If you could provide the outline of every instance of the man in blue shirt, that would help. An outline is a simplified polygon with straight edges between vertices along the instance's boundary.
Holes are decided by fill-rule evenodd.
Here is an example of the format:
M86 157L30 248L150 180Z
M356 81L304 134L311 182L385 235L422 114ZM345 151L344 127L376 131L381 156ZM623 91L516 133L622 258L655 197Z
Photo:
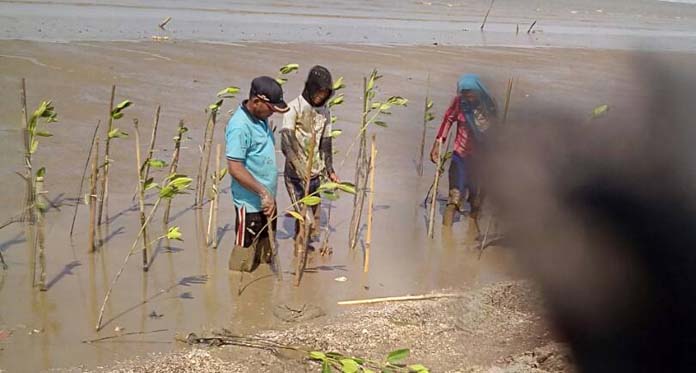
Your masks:
M272 78L264 76L252 80L249 99L244 101L232 116L226 128L226 157L228 161L228 169L231 176L231 190L236 212L236 237L229 263L229 270L252 272L261 261L270 263L273 255L267 228L269 219L275 227L277 177L277 171L273 133L268 123L268 118L274 113L283 113L288 111L288 105L284 102L282 87Z

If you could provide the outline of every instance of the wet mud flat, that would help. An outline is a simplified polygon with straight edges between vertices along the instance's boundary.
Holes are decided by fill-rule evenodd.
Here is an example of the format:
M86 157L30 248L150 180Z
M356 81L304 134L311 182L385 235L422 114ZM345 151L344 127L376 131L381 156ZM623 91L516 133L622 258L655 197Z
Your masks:
M479 260L478 246L470 237L465 219L456 223L450 232L436 225L436 239L427 239L423 203L435 169L430 165L421 179L416 172L422 126L422 109L429 82L437 118L441 117L452 96L458 74L477 71L500 101L509 77L517 78L509 117L531 117L537 110L561 109L584 118L598 104L610 104L613 110L628 110L645 95L633 61L636 54L664 58L675 64L694 65L693 53L654 53L577 49L531 49L281 44L254 43L226 45L180 42L95 42L49 43L3 40L0 46L0 176L5 180L0 198L0 215L10 218L21 209L22 182L14 173L23 167L20 128L19 83L22 76L28 78L29 107L33 108L43 99L52 99L61 121L51 125L55 136L42 142L34 162L47 167L46 187L54 204L47 215L47 270L49 290L41 293L31 289L29 257L22 227L18 223L0 230L0 249L10 268L0 274L0 330L6 333L0 343L0 367L10 372L80 367L88 370L156 352L171 352L184 348L173 340L178 333L226 328L245 335L284 326L272 313L276 305L316 305L330 318L342 311L335 303L342 300L425 293L447 289L465 291L525 277L515 264L514 249L498 246L488 247ZM246 89L251 78L260 74L275 75L280 66L294 61L303 67L285 86L288 100L299 94L305 74L312 65L321 63L346 80L346 103L335 111L342 134L336 141L338 173L345 181L353 178L354 153L347 153L359 127L361 78L376 67L384 76L379 85L379 96L402 95L412 102L386 119L390 127L376 129L379 152L377 163L375 225L370 273L362 273L362 251L348 252L347 240L352 198L346 196L333 203L331 221L333 257L314 257L299 289L291 285L293 219L281 217L278 232L284 280L280 281L265 267L243 278L225 269L231 248L234 210L226 187L222 196L219 229L222 240L219 250L199 249L190 197L174 203L173 217L184 233L184 242L159 246L151 270L146 275L133 257L115 290L105 314L106 328L100 333L93 332L102 298L137 233L138 213L132 197L135 185L133 139L114 142L109 224L101 229L104 244L96 254L87 253L87 210L81 205L75 236L68 235L83 166L95 124L107 116L110 86L117 83L117 100L128 99L135 103L117 126L130 132L135 116L140 119L142 133L148 134L156 104L163 105L156 154L168 160L177 123L182 118L191 130L182 154L181 172L194 176L205 122L204 108L214 100L217 91L232 84ZM541 342L497 355L496 360L545 345ZM141 333L90 344L81 342L122 333ZM219 122L214 143L223 143L222 128L229 117L225 113ZM290 204L281 182L277 202L282 209ZM413 354L426 361L426 346L413 343ZM493 364L496 359L472 360L470 364ZM433 140L435 127L427 128L428 144ZM236 107L238 100L223 107L224 113ZM439 193L443 199L447 190L444 182ZM282 156L279 152L278 168L282 169ZM349 347L349 351L370 353Z

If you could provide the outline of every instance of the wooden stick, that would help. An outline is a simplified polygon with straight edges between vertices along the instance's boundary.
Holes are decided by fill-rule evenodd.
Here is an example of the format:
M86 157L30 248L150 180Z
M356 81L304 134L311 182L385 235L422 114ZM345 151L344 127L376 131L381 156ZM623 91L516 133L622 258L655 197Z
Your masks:
M519 24L516 24L516 36L520 35L519 34Z
M421 141L420 150L420 155L418 163L417 171L419 176L422 177L424 169L424 156L426 135L427 129L429 108L430 94L430 77L428 72L427 78L426 93L424 105L423 126Z
M36 177L35 183L35 194L36 198L35 203L35 215L37 220L36 243L38 244L39 252L39 256L40 274L38 286L40 291L46 291L46 267L45 244L45 221L44 212L42 208L46 202L44 197L45 193L43 189L44 181L44 176ZM42 203L38 203L40 199Z
M101 184L101 197L99 202L98 217L98 225L101 225L103 220L106 221L104 214L109 214L104 210L105 204L108 211L108 175L110 164L110 139L109 135L113 128L113 119L112 115L116 90L116 86L112 85L108 117L108 125L106 131L105 142L105 146L104 169L102 173Z
M361 131L360 136L360 143L356 159L355 174L356 192L354 196L354 203L349 232L349 244L351 251L355 248L357 244L362 214L362 208L365 190L361 190L361 175L365 172L366 142L366 129L368 110L368 101L367 78L363 76L363 109L360 126Z
M184 121L180 120L178 128L177 135L174 139L175 145L174 151L172 156L172 160L170 164L169 175L176 174L180 157L180 152L183 135L185 132ZM163 217L163 224L166 230L168 226L171 207L171 199L167 199L165 209Z
M439 184L439 180L442 170L443 160L444 156L441 154L442 148L442 143L441 140L438 144L438 153L440 156L438 162L433 185L431 202L428 226L428 236L433 239L434 235L434 227L435 211L437 203L437 196Z
M101 121L99 119L93 134L90 147L88 152L88 156L85 162L85 166L84 166L79 189L76 200L76 202L73 216L70 231L70 237L72 237L73 233L79 206L82 198L82 193L84 181L88 168L90 164L90 160L93 156L92 152L95 144L95 139L99 138L97 136L98 130L100 126ZM98 152L93 157L98 158Z
M503 125L507 122L508 114L510 106L512 90L513 90L514 78L510 78L507 85L506 92L504 108L504 112L502 122Z
M22 128L25 151L24 155L25 165L25 207L23 219L33 225L34 219L34 210L32 206L34 205L34 189L33 182L32 161L29 126L26 93L26 81L22 77L21 84L20 98L22 111Z
M533 31L532 30L536 24L537 22L537 20L535 20L531 25L528 30L527 33L528 34L529 34Z
M463 294L447 293L442 294L416 295L397 296L393 297L376 298L356 300L344 301L340 301L336 303L339 305L354 305L371 304L388 302L407 301L412 301L427 300L447 298L461 298L465 296Z
M153 123L153 128L149 145L148 150L147 163L143 164L145 169L143 175L144 173L143 179L146 181L149 177L150 167L150 163L149 161L153 159L155 145L160 116L160 111L161 107L159 104L156 109L155 115Z
M495 0L491 0L490 6L489 7L486 13L482 23L480 27L480 30L483 31L489 15L492 9Z
M106 340L108 340L122 337L136 335L143 335L164 332L169 330L167 329L158 329L160 330L144 331L130 332L126 333L113 335L89 340L83 340L82 343L89 344Z
M158 27L164 30L166 25L172 20L172 17L166 17L158 26Z
M95 240L96 228L96 214L97 192L97 184L99 172L98 173L99 150L99 138L97 135L93 153L91 156L92 160L90 182L89 211L89 238L88 244L90 252L95 252L96 250Z
M137 244L141 237L143 232L142 226L139 232L124 260L119 270L113 279L106 293L102 304L100 310L96 326L96 331L100 331L102 327L103 314L107 303L114 288L125 268L129 259L135 251ZM158 208L162 198L158 198L151 210L143 226L147 226L147 225Z
M374 205L375 183L375 165L377 152L376 145L376 135L372 134L372 139L370 161L369 171L370 185L368 200L367 223L367 229L365 243L365 252L364 271L366 274L369 270L370 253L372 234L373 212Z
M217 249L217 214L219 195L219 175L221 151L221 145L217 143L216 148L215 171L213 172L212 191L213 194L210 209L207 232L207 242L209 247L213 249Z
M296 239L297 255L297 262L295 274L295 286L299 286L305 267L307 256L307 246L310 234L311 223L308 218L307 214L308 208L307 204L302 204L300 215L303 217L304 221L301 222L300 231ZM313 127L309 145L304 190L304 196L309 195L311 178L315 151L315 148L317 144L316 133Z
M197 176L198 181L196 191L196 204L198 209L201 209L205 193L205 188L207 180L207 175L211 150L210 148L212 141L216 119L216 115L215 111L211 111L209 115L204 134L204 138L203 145L201 149L201 157L199 163L198 178Z
M143 267L143 271L148 272L148 254L150 243L148 239L145 210L144 185L143 172L140 148L140 137L138 123L138 119L133 119L135 130L136 158L136 170L138 179L138 191L139 213L143 242L142 255Z

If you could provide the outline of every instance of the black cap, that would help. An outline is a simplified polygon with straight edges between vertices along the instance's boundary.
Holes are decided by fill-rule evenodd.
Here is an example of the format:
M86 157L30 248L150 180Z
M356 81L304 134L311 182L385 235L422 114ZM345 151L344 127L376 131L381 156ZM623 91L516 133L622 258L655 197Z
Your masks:
M274 111L282 113L287 112L289 109L283 98L283 91L281 85L273 78L266 76L262 76L254 79L251 84L250 97L256 97L270 104Z

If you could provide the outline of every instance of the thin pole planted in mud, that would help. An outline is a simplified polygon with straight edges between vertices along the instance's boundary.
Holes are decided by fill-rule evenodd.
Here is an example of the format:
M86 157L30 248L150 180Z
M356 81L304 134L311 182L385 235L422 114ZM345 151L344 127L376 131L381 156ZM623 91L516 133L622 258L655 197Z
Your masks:
M482 23L480 27L480 30L483 31L489 15L493 7L494 3L495 0L491 0L490 6L489 7L486 13Z
M96 230L96 215L97 193L97 183L99 174L98 170L99 150L99 137L97 136L93 142L94 150L91 156L91 163L90 188L89 201L89 239L88 244L90 252L95 252L96 250L95 238Z
M45 175L37 175L35 183L35 213L37 222L36 239L35 243L38 247L39 250L38 255L40 269L40 273L38 287L40 291L46 291L46 267L45 244L45 227L43 207L46 205L46 201L43 201L45 192L43 189ZM38 200L42 200L40 204Z
M176 137L174 138L175 146L170 165L169 171L169 175L174 175L177 171L180 155L181 143L183 138L183 134L186 132L183 120L180 120ZM165 228L168 226L171 207L171 199L167 200L163 217L163 224Z
M365 174L366 160L366 130L368 110L368 99L367 78L363 77L363 109L360 126L360 141L358 153L356 160L355 178L356 190L354 197L354 203L349 234L349 245L351 250L355 249L357 244L361 220L365 194L365 186L367 179Z
M426 135L427 129L427 125L429 121L429 110L431 105L430 100L430 76L428 73L427 78L426 91L426 95L424 105L423 127L420 148L420 153L417 170L419 176L422 177L424 169L424 156Z
M33 207L35 197L34 192L33 179L30 134L28 124L28 118L26 86L26 79L22 77L20 97L22 111L23 138L25 149L24 155L25 167L25 173L24 177L25 181L25 207L22 219L32 224L34 223L34 211Z
M148 272L148 255L150 243L148 239L145 210L144 186L142 162L140 151L140 139L138 123L138 119L133 119L135 136L136 150L136 168L138 179L138 192L139 212L143 243L142 253L143 267L143 271Z
M206 239L207 244L209 248L216 249L217 247L217 215L219 200L219 182L220 174L219 176L221 151L221 145L217 143L216 148L215 172L213 173L212 190L212 198L209 215Z
M108 181L110 162L110 134L113 128L113 118L112 116L116 89L116 85L112 85L108 117L108 125L106 131L105 146L104 169L102 173L101 184L101 197L99 201L98 218L98 225L101 225L103 220L106 221L103 214L108 214L108 212L104 210L104 206L108 211Z
M98 151L93 156L93 149L95 145L95 139L98 139L97 135L99 127L100 127L101 121L99 120L93 134L90 147L88 152L88 156L85 163L78 193L77 195L75 207L70 230L70 237L72 238L73 233L79 206L82 198L82 193L84 181L86 174L88 168L90 164L91 157L98 158ZM90 220L90 224L93 222Z
M369 270L370 254L372 234L373 213L375 188L375 165L377 152L376 145L376 135L373 133L372 139L370 161L369 171L370 187L368 200L367 223L367 229L365 243L365 252L364 271L366 274Z
M145 169L143 174L144 174L143 178L146 182L149 176L150 166L150 162L153 158L154 150L156 142L156 139L159 122L161 106L159 104L156 109L155 115L153 123L153 128L150 143L148 148L148 152L147 163L143 165Z
M295 274L295 286L299 286L305 268L307 257L307 246L310 233L311 222L309 220L307 216L308 206L303 202L300 214L304 220L300 222L300 229L296 241L297 262ZM313 165L316 143L317 145L316 133L313 127L312 130L312 136L310 139L305 179L304 192L305 197L309 195L311 177ZM319 207L317 207L317 213L319 213Z
M442 141L438 141L438 151L439 157L433 185L430 210L428 222L428 236L433 239L434 235L434 227L435 211L437 203L437 196L439 184L439 180L443 163L444 156L441 154L442 150Z
M509 109L510 108L511 96L513 88L514 82L514 78L510 78L507 85L506 90L505 102L504 107L504 112L502 120L502 122L504 125L507 121Z
M196 192L196 205L198 209L202 208L203 201L205 194L205 189L210 160L212 143L216 122L216 111L211 109L209 114L204 135L204 142L201 151L201 156L198 173L198 180Z
M143 234L143 227L146 227L149 222L157 209L161 201L161 198L158 198L141 228L129 251L124 259L122 265L117 273L113 279L106 293L102 304L100 310L97 322L95 328L97 332L101 330L102 326L103 314L107 303L109 299L114 287L118 281L124 270L130 257L131 257L135 250L138 242Z

